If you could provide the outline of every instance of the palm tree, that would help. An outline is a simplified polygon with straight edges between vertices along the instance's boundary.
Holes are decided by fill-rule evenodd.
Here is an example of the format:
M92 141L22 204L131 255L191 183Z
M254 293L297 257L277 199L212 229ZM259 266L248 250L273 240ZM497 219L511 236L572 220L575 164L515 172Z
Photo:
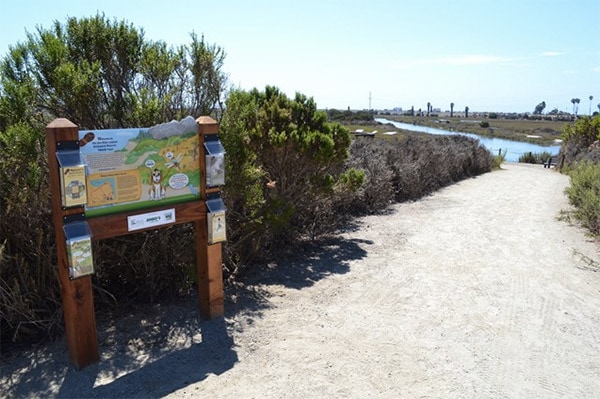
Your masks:
M451 108L450 112L451 110L450 116L452 119L453 115L453 109L455 104L453 102L451 103L450 104L450 110Z
M572 98L571 101L573 105L573 112L575 116L577 116L578 108L578 104L580 103L580 99L578 98Z
M429 117L431 104L429 101L427 104L427 117Z
M469 107L467 105L465 108L465 118L468 118Z
M590 103L589 108L589 114L591 117L591 108L593 97L593 95L590 95L589 98Z

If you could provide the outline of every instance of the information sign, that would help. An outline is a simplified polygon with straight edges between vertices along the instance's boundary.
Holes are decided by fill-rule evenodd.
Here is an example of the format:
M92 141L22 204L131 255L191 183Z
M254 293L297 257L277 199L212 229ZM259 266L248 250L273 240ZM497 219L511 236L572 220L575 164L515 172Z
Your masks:
M79 130L79 139L80 151L88 168L87 181L88 200L85 210L86 217L92 217L200 199L200 189L201 175L199 158L200 154L200 147L197 124L194 118L189 117L179 121L175 121L147 128L96 130Z

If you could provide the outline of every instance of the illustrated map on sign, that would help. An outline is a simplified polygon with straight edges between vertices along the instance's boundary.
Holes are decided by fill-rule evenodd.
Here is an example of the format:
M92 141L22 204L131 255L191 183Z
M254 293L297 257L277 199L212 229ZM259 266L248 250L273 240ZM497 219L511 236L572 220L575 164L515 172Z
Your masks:
M191 116L179 121L174 121L148 128L97 130L83 130L79 132L80 150L87 166L87 178L88 200L86 208L86 216L90 217L199 199L201 175L199 158L201 154L196 121Z

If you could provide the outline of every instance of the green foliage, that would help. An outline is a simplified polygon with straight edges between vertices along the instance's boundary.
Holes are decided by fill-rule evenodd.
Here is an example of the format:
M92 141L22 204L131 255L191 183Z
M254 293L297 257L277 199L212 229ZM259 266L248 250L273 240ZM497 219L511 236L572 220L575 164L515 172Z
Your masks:
M489 128L489 122L485 121L481 121L479 124L481 128Z
M543 164L545 162L550 158L554 156L553 155L546 151L539 153L527 152L523 154L519 157L518 162L523 163L539 164Z
M577 141L582 141L582 145L590 145L595 141L600 139L600 118L596 117L592 118L585 116L577 120L574 125L567 124L564 128L563 133L561 138L566 142Z
M536 106L534 110L533 114L537 115L541 115L542 114L544 109L545 109L546 105L545 101L543 101L537 105Z
M369 121L374 121L374 113L370 111L352 111L350 110L342 111L334 109L331 109L326 112L328 117L330 121L345 122L351 122L362 121L360 122Z
M588 158L594 159L598 157L598 148L591 145L600 139L600 115L597 115L592 118L585 116L580 118L572 125L566 124L561 137L564 142L562 150L565 156L565 161L568 166Z
M566 191L570 202L576 209L574 213L577 219L594 234L600 234L600 164L596 164L589 162L584 162L570 172L571 185Z
M527 163L536 164L536 158L533 154L532 152L526 152L519 157L518 162L523 163Z
M207 43L192 33L190 45L171 49L163 42L145 42L143 32L124 22L112 21L100 14L94 17L81 19L69 18L64 25L56 21L50 29L38 27L35 33L28 34L26 42L13 46L0 65L1 100L0 105L0 131L13 124L30 120L34 114L42 114L47 123L57 117L64 117L87 129L95 129L153 125L189 115L197 116L214 114L226 85L226 76L222 71L225 54L221 48Z
M235 251L239 261L248 261L278 244L293 242L301 237L308 236L313 237L333 227L335 215L332 209L337 198L340 194L356 188L360 182L360 174L355 171L345 171L344 164L347 159L351 137L348 130L337 124L329 124L325 114L317 110L314 100L298 93L292 100L274 87L267 86L263 92L255 89L250 92L232 91L227 101L227 109L222 122L220 135L228 157L227 172L228 178L224 191L230 225L240 225L240 230L232 232L231 242L238 246Z
M499 169L506 158L507 150L503 150L505 151L503 153L500 149L500 153L492 156L491 168L494 170Z
M574 125L565 125L562 137L564 141L561 151L564 156L565 166L563 170L570 174L571 185L566 191L570 202L575 208L575 215L593 234L600 235L600 142L600 114L591 118L586 116L578 119ZM574 106L579 102L572 99Z

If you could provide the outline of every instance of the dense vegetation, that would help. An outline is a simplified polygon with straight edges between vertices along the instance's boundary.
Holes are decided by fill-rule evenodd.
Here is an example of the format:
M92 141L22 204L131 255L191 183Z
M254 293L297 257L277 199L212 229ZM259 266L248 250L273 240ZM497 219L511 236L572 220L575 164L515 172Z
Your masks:
M564 162L563 170L570 175L571 185L567 190L568 198L575 208L574 214L580 222L594 234L600 234L600 113L592 118L588 117L582 117L572 126L566 127L563 134L564 144L561 152Z
M348 123L355 122L373 122L375 114L373 111L352 111L350 110L342 111L334 109L327 110L327 117L332 121Z
M227 109L221 125L220 136L227 153L227 178L224 195L228 211L228 224L233 227L226 248L230 263L237 269L257 258L271 253L274 249L292 245L296 241L307 236L314 238L332 228L336 223L335 205L362 185L363 172L345 167L351 138L349 131L338 124L329 124L324 112L318 111L313 99L297 93L293 101L274 87L268 87L262 92L257 90L232 92L227 101Z
M217 115L226 86L226 77L221 70L225 55L221 48L207 43L192 33L190 45L172 48L161 42L151 42L144 39L143 32L123 22L111 21L101 15L81 20L70 18L63 24L57 22L49 29L38 28L25 42L16 44L0 62L0 200L0 331L2 341L25 339L54 332L61 323L61 299L56 270L56 252L53 226L51 222L44 127L56 117L66 117L83 128L96 129L154 125L189 115ZM97 273L94 279L98 309L113 308L133 297L148 300L189 290L194 284L194 254L187 237L194 233L188 226L178 226L170 229L101 241L94 245Z

